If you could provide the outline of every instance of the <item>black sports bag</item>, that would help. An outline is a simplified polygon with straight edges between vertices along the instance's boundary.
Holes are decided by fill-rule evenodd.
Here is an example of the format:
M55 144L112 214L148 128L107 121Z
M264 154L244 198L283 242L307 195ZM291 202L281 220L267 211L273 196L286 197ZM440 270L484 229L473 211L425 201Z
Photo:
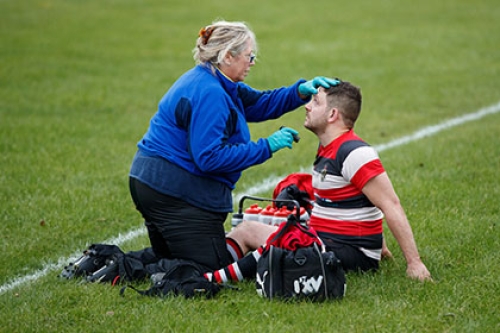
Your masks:
M264 251L257 264L256 284L257 294L270 299L277 298L286 300L295 299L307 299L313 301L322 301L332 299L341 299L345 295L346 285L345 273L342 267L340 260L336 257L334 252L322 250L315 241L311 246L290 250L272 245L281 237L290 237L287 233L293 232L297 234L306 233L306 236L317 237L317 235L298 223L294 215L290 215L286 224L268 243L268 247Z

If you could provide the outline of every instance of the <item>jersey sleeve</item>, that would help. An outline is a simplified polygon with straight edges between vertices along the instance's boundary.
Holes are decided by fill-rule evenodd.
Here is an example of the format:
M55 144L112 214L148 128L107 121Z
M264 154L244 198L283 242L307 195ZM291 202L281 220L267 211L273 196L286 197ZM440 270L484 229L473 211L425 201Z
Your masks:
M369 180L385 172L385 171L377 153L373 147L369 146L362 146L352 151L345 160L342 170L342 175L359 189L363 188Z

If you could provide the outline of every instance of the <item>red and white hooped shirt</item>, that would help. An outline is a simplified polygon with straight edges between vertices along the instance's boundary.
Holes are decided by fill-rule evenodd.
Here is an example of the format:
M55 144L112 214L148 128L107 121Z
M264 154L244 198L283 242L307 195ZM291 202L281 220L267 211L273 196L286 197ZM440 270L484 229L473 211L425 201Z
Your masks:
M365 142L351 130L338 137L326 147L320 146L313 166L312 179L312 184L314 191L315 201L310 220L310 225L318 232L325 233L336 242L354 244L367 256L374 259L380 260L381 255L383 224L383 213L369 201L367 197L362 193L362 189L369 180L385 172L376 150Z

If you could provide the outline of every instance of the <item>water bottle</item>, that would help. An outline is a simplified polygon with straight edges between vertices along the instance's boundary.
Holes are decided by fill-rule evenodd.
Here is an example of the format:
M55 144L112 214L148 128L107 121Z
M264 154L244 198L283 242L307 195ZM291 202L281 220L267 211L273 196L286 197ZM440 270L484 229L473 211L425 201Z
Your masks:
M293 214L293 212L289 210L288 209L286 206L282 206L281 208L276 211L273 217L273 225L278 226L283 222L285 222L288 220L288 216L291 214Z
M264 224L269 225L273 225L273 218L276 211L276 208L275 208L270 205L269 205L261 211L259 217L259 221Z
M241 213L233 213L232 215L231 224L233 229L239 224L243 222L243 214Z
M243 219L246 221L259 221L259 214L261 213L262 209L262 208L257 205L259 204L252 204L251 206L244 211L244 214Z

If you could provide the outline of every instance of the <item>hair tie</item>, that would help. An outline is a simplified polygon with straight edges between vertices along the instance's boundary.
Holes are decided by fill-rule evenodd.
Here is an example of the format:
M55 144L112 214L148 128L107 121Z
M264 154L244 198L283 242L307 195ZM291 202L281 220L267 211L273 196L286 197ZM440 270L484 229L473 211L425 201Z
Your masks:
M215 28L216 27L205 27L199 30L199 36L203 45L206 45Z

